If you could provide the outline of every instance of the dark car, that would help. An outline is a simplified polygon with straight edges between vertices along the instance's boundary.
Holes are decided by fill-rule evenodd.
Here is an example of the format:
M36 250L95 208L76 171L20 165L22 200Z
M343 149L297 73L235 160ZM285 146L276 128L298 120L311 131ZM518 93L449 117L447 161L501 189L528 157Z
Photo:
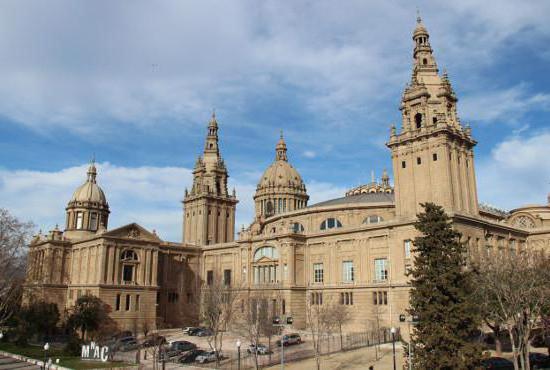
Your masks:
M490 357L492 358L485 359L481 362L483 369L488 369L509 370L513 370L514 366L512 362L506 359L498 357Z
M193 343L188 341L175 341L170 343L170 350L173 350L182 352L196 349L197 348L196 344Z
M142 344L143 347L148 347L161 345L167 343L166 339L164 336L160 336L154 335L152 336L150 336L146 337Z
M531 368L532 369L536 370L537 369L550 369L550 357L541 353L536 353L532 352L530 353L529 354L529 360Z
M195 328L190 328L187 332L188 335L191 336L196 336L198 332L199 332L205 329L204 327L193 327Z
M211 336L213 335L213 331L210 329L205 328L203 329L202 329L195 334L196 336L201 337Z
M302 341L300 335L296 333L291 333L293 334L284 335L283 338L283 345L285 346L302 343ZM276 342L277 346L281 346L281 340L279 340Z
M183 354L178 360L179 363L194 363L196 358L201 355L203 355L206 351L198 349L195 349L190 351Z

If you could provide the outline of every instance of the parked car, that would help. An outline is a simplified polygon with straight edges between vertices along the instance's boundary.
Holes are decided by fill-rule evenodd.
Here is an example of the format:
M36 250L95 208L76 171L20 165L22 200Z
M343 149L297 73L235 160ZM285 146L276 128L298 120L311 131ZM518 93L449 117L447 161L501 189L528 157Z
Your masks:
M190 328L187 333L190 336L196 336L198 332L202 331L203 330L207 328L201 327L192 327L194 328Z
M197 345L191 342L187 341L175 341L170 343L170 345L169 349L172 350L183 352L196 349Z
M540 369L550 369L550 357L544 354L531 352L530 354L529 352L529 364L530 362L531 369L535 370Z
M202 363L211 362L216 361L217 356L221 359L222 355L220 351L219 355L217 351L208 351L196 357L195 362Z
M302 341L300 335L296 333L291 333L293 334L284 335L283 338L283 345L285 346L302 343ZM277 346L281 346L281 340L279 340L276 342Z
M130 351L138 348L139 347L139 343L137 341L134 337L128 337L120 340L116 348L120 351Z
M200 329L197 327L188 326L190 327L186 327L182 328L183 332L183 334L189 334L190 331L197 329Z
M483 369L500 370L513 370L514 366L512 362L506 359L499 357L491 357L487 359L483 359L481 363L483 368Z
M213 331L210 329L205 328L203 329L202 329L195 334L196 336L201 337L211 336L213 335Z
M247 347L247 352L250 354L256 353L260 355L265 355L270 353L268 347L262 344L254 345L256 344L250 344L248 348Z
M202 355L207 352L206 351L199 349L196 349L186 352L179 357L178 362L181 363L190 363L195 362L196 358L201 355Z
M144 340L142 344L143 347L147 347L156 346L167 343L166 339L164 336L154 335L150 335L152 336L147 336Z

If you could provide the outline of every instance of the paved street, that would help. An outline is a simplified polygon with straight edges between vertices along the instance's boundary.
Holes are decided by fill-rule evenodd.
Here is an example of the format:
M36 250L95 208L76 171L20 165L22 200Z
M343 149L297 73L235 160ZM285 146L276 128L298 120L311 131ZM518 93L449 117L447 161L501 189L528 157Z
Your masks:
M0 355L0 370L5 370L20 369L29 370L40 369L40 366L35 365L22 361L17 360L13 358Z

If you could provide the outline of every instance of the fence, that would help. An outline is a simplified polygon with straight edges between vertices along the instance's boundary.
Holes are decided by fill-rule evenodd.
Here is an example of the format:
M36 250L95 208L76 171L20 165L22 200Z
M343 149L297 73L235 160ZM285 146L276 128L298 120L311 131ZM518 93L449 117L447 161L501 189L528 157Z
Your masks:
M390 328L382 328L378 331L374 331L344 334L341 339L339 335L325 335L320 341L320 354L324 355L338 352L383 344L393 342ZM315 352L310 335L305 332L302 337L304 344L288 346L284 348L284 363L288 362L307 359L315 357ZM269 355L258 355L258 365L262 367L272 366L281 362L281 349L272 342L272 348L273 352ZM255 368L254 361L254 356L246 353L246 347L241 353L240 369L251 369ZM234 355L233 358L224 361L222 365L222 369L238 369L238 359ZM400 340L400 334L398 329L394 336L396 341Z

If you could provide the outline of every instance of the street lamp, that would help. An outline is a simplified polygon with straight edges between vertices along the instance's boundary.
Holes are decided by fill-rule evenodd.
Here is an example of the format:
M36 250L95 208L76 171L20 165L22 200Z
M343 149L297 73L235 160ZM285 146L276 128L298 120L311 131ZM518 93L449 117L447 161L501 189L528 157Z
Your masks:
M238 370L242 369L241 368L241 355L240 351L241 345L241 341L238 339L236 343L238 355Z
M390 331L391 331L392 340L393 354L393 369L396 370L396 362L395 345L395 335L396 331L395 327L392 327Z
M46 369L47 359L47 353L49 349L50 346L49 343L45 343L43 348L44 350L44 369Z
M3 338L3 332L0 332L0 342Z

